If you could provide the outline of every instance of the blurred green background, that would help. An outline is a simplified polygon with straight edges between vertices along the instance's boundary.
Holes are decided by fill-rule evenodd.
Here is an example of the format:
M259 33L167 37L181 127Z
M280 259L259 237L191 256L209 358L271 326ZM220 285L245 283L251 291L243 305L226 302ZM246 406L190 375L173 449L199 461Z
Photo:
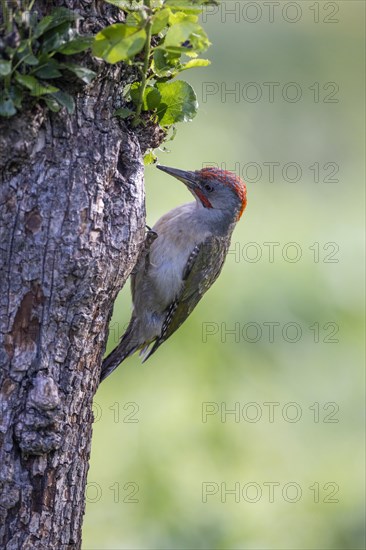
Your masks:
M95 398L95 420L84 529L83 549L364 549L363 377L364 183L364 2L303 2L274 4L274 20L270 23L268 3L224 2L220 9L207 12L203 24L213 44L208 53L212 66L187 72L184 76L195 88L200 102L199 114L191 124L179 125L177 138L167 145L171 152L157 151L160 164L186 169L198 169L211 162L240 173L248 183L248 207L233 236L232 248L221 276L180 330L143 366L137 356L127 360L99 389ZM192 199L182 184L152 167L146 169L147 221L151 226L165 211ZM116 302L108 350L114 347L131 314L128 284ZM224 92L239 86L240 98ZM269 82L275 82L273 102L269 96ZM268 173L270 163L275 161L274 178ZM301 91L300 101L289 101Z

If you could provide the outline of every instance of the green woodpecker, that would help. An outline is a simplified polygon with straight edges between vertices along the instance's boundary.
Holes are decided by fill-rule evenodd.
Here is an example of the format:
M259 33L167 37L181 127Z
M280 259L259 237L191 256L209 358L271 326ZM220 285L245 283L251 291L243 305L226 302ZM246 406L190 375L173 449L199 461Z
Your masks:
M133 311L129 325L119 344L102 363L101 380L105 379L124 359L139 350L144 356L144 362L166 340L174 333L187 318L205 293L215 281L223 266L229 247L232 233L247 204L246 187L243 181L232 172L209 167L196 171L187 171L161 166L156 167L183 182L195 198L194 202L182 205L170 211L159 219L153 228L148 232L144 249L132 273L131 280Z

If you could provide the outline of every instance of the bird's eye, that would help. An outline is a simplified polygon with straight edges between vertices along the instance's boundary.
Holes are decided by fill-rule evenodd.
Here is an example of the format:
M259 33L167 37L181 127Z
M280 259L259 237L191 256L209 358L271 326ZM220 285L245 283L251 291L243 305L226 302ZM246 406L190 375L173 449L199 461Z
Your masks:
M207 183L204 185L204 189L208 192L210 193L214 190L213 186Z

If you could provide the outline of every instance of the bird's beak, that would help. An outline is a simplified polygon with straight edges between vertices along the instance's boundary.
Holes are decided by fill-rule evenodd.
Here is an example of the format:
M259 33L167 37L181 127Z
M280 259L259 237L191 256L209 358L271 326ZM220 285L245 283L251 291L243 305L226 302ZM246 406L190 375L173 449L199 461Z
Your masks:
M193 190L198 187L197 182L197 177L195 172L191 171L186 171L173 168L160 165L155 166L161 170L183 182L187 187Z

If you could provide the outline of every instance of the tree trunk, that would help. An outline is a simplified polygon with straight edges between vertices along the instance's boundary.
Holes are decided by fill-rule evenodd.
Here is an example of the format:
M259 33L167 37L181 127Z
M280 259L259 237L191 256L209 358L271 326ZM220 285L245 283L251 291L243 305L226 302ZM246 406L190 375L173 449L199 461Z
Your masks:
M106 67L100 63L98 79L87 89L78 90L74 115L53 114L36 107L11 119L0 122L0 163L2 174L0 193L1 266L0 281L0 395L1 405L0 432L0 547L7 549L80 549L85 486L91 442L92 400L96 390L114 301L133 267L144 239L145 213L141 153L138 138L112 116L126 78L121 66ZM84 22L90 22L90 6ZM93 27L98 19L94 12ZM153 140L147 137L145 146Z

